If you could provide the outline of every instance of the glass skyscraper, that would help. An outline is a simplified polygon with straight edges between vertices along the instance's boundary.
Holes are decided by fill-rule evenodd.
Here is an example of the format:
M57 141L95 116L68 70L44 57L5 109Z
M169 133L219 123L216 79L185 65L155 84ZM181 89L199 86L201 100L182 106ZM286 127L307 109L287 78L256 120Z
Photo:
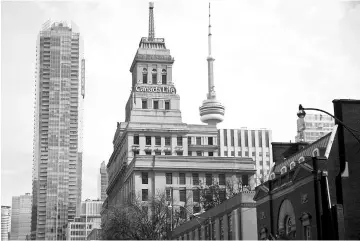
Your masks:
M36 82L35 91L36 99L35 104L33 178L33 200L31 226L31 238L39 240L61 240L66 238L66 230L68 222L73 220L79 214L81 198L82 174L82 111L85 92L85 78L84 74L85 62L83 58L82 44L79 32L73 23L69 24L65 22L53 22L47 21L38 35L37 47Z

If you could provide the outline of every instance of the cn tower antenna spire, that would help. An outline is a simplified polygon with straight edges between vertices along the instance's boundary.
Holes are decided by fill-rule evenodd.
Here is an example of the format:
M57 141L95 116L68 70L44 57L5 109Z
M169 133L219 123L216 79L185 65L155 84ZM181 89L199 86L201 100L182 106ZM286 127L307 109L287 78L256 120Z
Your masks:
M149 29L148 38L149 40L153 40L155 38L155 34L154 17L153 10L154 6L154 2L149 2Z
M209 21L208 32L208 55L207 59L208 63L208 94L207 98L210 99L216 98L216 96L214 82L213 63L215 59L211 56L211 40L212 36L211 31L211 22L210 1L209 3Z

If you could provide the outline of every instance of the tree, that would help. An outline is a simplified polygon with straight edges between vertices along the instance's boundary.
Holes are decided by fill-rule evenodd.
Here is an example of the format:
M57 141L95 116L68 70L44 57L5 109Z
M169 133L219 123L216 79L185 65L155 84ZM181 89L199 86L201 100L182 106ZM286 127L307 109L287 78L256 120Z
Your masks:
M166 196L163 192L159 192L155 197L150 197L148 201L144 202L135 197L130 199L124 204L118 207L111 207L106 210L101 224L102 232L102 239L107 240L139 240L143 239L150 240L159 240L170 239L171 231L171 224L175 227L181 224L187 220L182 219L179 211L170 209L168 203Z
M211 185L204 185L200 180L200 185L196 188L199 190L200 198L200 203L205 212L206 211L220 204L226 200L231 198L243 191L250 190L250 187L242 185L241 179L235 178L227 179L225 185L219 185L216 179L212 178Z

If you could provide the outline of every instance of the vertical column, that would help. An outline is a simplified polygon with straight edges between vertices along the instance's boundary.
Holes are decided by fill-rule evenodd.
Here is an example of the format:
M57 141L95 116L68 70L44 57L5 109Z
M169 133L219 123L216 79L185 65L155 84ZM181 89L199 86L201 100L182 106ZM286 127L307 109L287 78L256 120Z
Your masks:
M152 77L152 64L148 64L147 67L148 70L147 79L148 84L151 83Z
M145 146L145 137L144 133L140 133L139 136L139 149L140 147L139 154L141 155L145 155L145 150L144 152Z
M157 66L157 84L161 84L162 79L162 75L161 77L162 73L162 68L158 63Z
M168 66L167 67L167 82L169 85L173 84L172 81L172 66L170 65Z
M195 240L199 240L199 231L197 227L195 230L195 236L192 238Z
M228 234L228 227L229 229L228 224L228 216L226 213L223 217L223 224L224 236L224 240L228 240L229 239Z
M182 140L183 142L183 155L186 156L188 155L188 140L186 136L183 136Z
M215 240L220 240L220 223L219 218L216 218L215 221Z
M205 237L205 225L202 225L201 227L201 231L202 235L200 236L202 236L202 240L206 240Z
M154 151L155 141L155 136L151 136L151 141L152 155L155 155Z
M240 148L239 149L238 142L238 130L234 129L234 153L235 155L233 156L238 157L238 152Z
M172 134L171 137L171 151L174 156L175 153L175 147L177 144L177 135Z
M239 209L234 209L232 213L233 213L233 234L234 234L233 236L234 240L241 240L241 231L240 233L241 229L240 222Z

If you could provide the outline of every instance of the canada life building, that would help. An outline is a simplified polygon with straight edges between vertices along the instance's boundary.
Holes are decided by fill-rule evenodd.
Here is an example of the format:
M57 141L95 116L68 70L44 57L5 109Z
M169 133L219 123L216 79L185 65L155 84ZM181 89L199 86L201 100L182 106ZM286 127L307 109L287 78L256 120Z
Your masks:
M31 224L31 238L38 240L60 240L66 238L66 229L68 222L74 219L79 213L81 199L82 171L82 110L85 91L84 86L85 76L84 72L85 64L82 54L82 45L80 35L73 23L71 25L64 22L53 22L47 21L38 35L37 45L36 78L36 90L34 138L33 175L32 181L33 187L33 200Z
M130 68L132 76L132 90L125 108L126 112L125 122L118 123L113 142L114 149L107 165L109 180L107 191L108 196L104 203L104 214L109 207L120 205L134 194L143 201L147 201L149 197L156 196L158 191L163 191L178 205L186 205L194 212L200 211L198 195L193 187L202 184L210 185L214 178L224 189L226 180L240 179L245 186L254 183L255 166L252 158L236 157L220 157L218 131L216 124L222 121L225 108L216 98L213 75L213 63L214 59L211 55L211 29L209 23L209 55L207 59L208 63L208 92L207 97L199 108L201 120L205 125L183 123L180 108L180 97L176 90L172 77L172 71L174 60L166 46L164 38L155 38L154 28L153 3L150 3L149 12L149 36L141 38L138 48Z

